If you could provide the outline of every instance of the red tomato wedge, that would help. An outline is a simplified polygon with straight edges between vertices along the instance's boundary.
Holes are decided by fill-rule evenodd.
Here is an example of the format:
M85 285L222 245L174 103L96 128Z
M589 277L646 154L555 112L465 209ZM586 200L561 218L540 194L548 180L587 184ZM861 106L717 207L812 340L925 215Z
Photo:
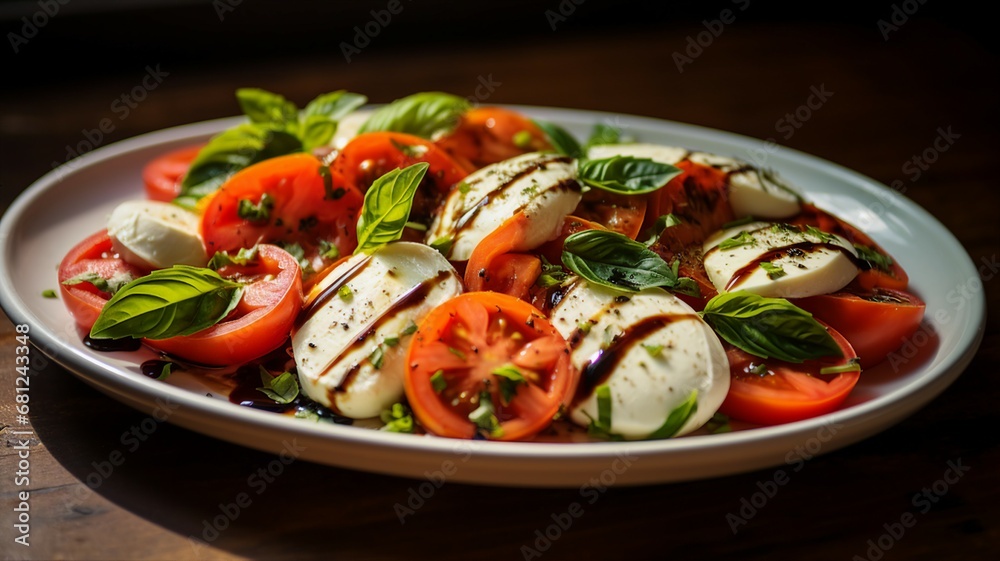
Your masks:
M102 230L79 243L69 251L60 264L58 271L58 278L61 297L77 324L88 330L92 327L104 306L112 295L98 289L91 281L68 285L65 282L78 276L93 273L106 280L127 275L134 279L149 273L124 261L113 252L111 239L106 230Z
M527 300L529 296L529 291L541 272L541 260L537 257L515 252L533 249L530 239L539 228L524 212L518 212L482 240L471 253L465 272L466 290L477 291L489 290L510 295L516 298Z
M675 177L662 188L648 195L645 223L650 226L661 216L672 213L686 223L693 225L699 230L701 241L717 230L724 224L734 219L728 197L728 177L726 173L715 168L685 160L675 165L684 172Z
M143 170L143 179L148 197L153 200L169 202L175 199L180 193L180 183L195 158L204 145L197 145L183 148L165 154L149 162Z
M796 300L795 304L811 313L843 334L858 354L864 367L870 367L882 361L889 353L898 348L917 330L924 315L926 305L916 296L904 291L876 288L871 291L846 291Z
M572 397L579 376L571 364L568 344L547 319L534 307L511 296L488 292L474 292L461 295L432 310L419 325L408 350L405 389L409 403L421 425L435 435L469 439L478 434L497 440L516 440L528 438L548 426L562 405Z
M844 354L843 358L836 358L806 361L798 365L773 359L762 359L727 344L727 356L730 362L731 384L727 397L720 408L721 412L734 418L753 423L768 425L787 423L818 416L832 411L843 402L856 384L861 372L855 371L824 375L819 373L823 367L845 365L857 356L847 340L832 328L828 330Z
M592 189L583 194L581 201L573 214L588 221L600 224L606 229L620 233L634 240L638 237L642 229L647 211L647 197L640 195L626 195L614 193L598 189Z
M335 246L341 255L351 254L357 246L356 221L363 202L362 195L352 186L332 177L316 158L307 154L293 154L263 161L234 174L206 202L201 227L208 255L224 250L230 251L251 247L259 243L299 243L308 252L326 242Z
M277 246L263 244L258 247L258 256L255 262L244 266L232 265L220 268L219 275L244 284L244 292L235 310L223 321L203 331L190 335L158 340L143 340L147 345L182 359L205 365L230 365L244 363L264 355L278 347L287 340L303 301L301 273L296 258Z
M528 118L514 111L496 107L483 107L473 109L465 113L454 130L435 142L457 161L472 169L476 169L526 153L552 149L544 133Z

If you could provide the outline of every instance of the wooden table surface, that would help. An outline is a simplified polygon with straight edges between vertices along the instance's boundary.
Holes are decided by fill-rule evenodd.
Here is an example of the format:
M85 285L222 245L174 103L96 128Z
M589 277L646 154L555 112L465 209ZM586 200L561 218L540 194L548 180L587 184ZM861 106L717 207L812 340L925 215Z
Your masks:
M19 83L0 92L0 185L5 206L34 179L44 174L105 117L116 126L101 145L172 125L235 114L232 90L249 84L279 91L301 104L318 93L345 87L384 102L414 91L441 90L483 98L483 102L563 106L662 117L769 139L852 168L885 184L902 181L908 195L953 231L976 263L997 263L1000 199L996 178L998 65L996 51L969 32L933 18L913 17L884 39L875 19L891 15L888 3L867 20L825 24L744 17L734 1L735 20L679 73L675 59L719 12L706 9L688 21L602 28L591 19L577 30L571 14L551 32L541 6L529 13L534 31L507 41L477 41L392 43L363 52L347 65L334 40L322 52L227 61L225 48L161 68L170 74L122 120L111 103L142 80L144 63L87 78L40 56L52 72L36 82ZM247 486L247 478L274 458L164 423L107 475L97 477L125 434L147 417L100 394L54 364L31 372L30 548L15 544L17 442L14 406L15 332L6 318L0 324L0 550L6 559L201 559L412 558L533 559L523 549L580 495L577 489L511 489L447 483L402 525L393 509L418 482L296 461L208 545L191 539ZM861 443L814 458L734 532L731 517L776 474L774 468L688 483L609 489L540 555L546 559L593 558L893 559L995 559L1000 551L1000 377L1000 321L991 315L980 350L964 374L937 399L901 423ZM942 128L959 136L918 178L907 163L931 146ZM969 467L925 513L918 495L929 489L941 490L950 462ZM807 102L814 87L833 93L795 129L784 118ZM171 59L169 44L161 51L147 44L122 56L152 64ZM1000 307L1000 288L987 269L983 284L990 308ZM22 49L39 48L61 22L55 19Z

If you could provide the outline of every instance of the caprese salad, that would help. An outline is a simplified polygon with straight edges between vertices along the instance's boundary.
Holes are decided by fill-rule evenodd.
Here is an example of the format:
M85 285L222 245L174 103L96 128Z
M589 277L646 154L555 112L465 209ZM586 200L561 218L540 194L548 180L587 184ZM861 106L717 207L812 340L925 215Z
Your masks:
M106 228L85 238L64 257L58 271L62 299L94 349L136 349L141 342L163 356L142 366L143 373L162 380L178 370L203 371L232 382L231 401L304 417L447 437L529 441L555 424L576 427L597 439L656 439L684 435L705 426L721 432L728 417L759 425L791 422L836 410L862 376L861 369L878 363L917 329L925 310L900 264L863 232L808 202L775 173L738 160L685 148L641 143L602 123L583 144L559 126L498 107L471 107L467 100L440 92L417 93L376 109L365 108L366 97L343 91L320 96L301 110L280 95L245 88L236 94L248 120L202 144L166 153L149 163L143 174L147 197L122 203L108 216Z

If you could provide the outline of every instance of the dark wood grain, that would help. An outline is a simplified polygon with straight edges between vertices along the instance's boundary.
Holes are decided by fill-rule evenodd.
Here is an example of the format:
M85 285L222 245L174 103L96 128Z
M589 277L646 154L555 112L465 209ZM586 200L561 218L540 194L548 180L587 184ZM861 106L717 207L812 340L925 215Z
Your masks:
M178 62L160 86L122 120L111 109L112 101L143 78L143 65L64 84L22 84L0 94L0 187L6 202L45 172L104 118L114 119L115 129L101 144L174 125L234 114L233 88L250 84L281 91L300 104L321 92L345 87L384 102L420 89L474 95L481 78L499 83L484 102L564 106L674 119L767 139L825 158L887 183L901 181L906 193L953 231L976 262L997 262L1000 200L996 182L998 65L995 52L968 33L933 18L915 18L884 41L873 21L826 24L740 18L680 73L671 56L703 28L699 18L631 29L622 26L548 32L540 8L529 14L541 28L509 42L424 43L373 49L347 65L338 51L227 63L217 51L196 62ZM106 477L99 467L147 417L96 392L53 363L32 373L31 423L38 436L31 441L32 547L12 544L13 475L17 466L13 395L14 333L5 320L0 325L0 537L6 559L412 558L519 559L547 526L581 496L579 490L509 489L447 484L401 525L393 509L420 482L295 462L258 496L247 479L274 458L163 423ZM884 559L995 559L1000 550L1000 438L997 399L1000 394L1000 321L991 315L980 351L964 374L943 395L900 424L864 442L810 460L798 471L784 465L790 480L734 533L727 518L777 473L775 469L682 484L607 489L542 555L545 559L636 558L846 559L861 555L905 513L915 513L916 525L893 542ZM249 490L253 502L210 544L192 540L224 506ZM913 505L914 496L941 480L951 461L970 468L926 514ZM961 137L916 179L905 165L949 127ZM787 138L780 120L806 102L814 86L834 94ZM989 308L999 309L1000 287L983 276ZM158 52L149 50L145 59L155 66Z

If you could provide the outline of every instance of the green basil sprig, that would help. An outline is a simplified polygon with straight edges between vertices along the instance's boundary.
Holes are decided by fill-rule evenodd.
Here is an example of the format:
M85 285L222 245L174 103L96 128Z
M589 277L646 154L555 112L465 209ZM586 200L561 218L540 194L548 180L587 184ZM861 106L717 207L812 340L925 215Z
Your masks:
M250 122L238 125L217 135L199 152L181 183L180 195L175 203L191 209L199 199L217 190L230 175L257 162L283 155L310 150L328 143L335 133L339 120L368 101L365 96L348 92L342 90L318 96L300 112L294 103L277 94L254 88L245 88L236 91L237 100Z
M620 194L632 195L645 194L659 189L683 171L673 165L656 162L648 158L638 158L627 156L617 155L596 160L582 160L578 167L578 179L589 186Z
M672 266L644 244L633 240L619 233L602 230L587 230L570 235L565 241L562 262L573 272L591 282L618 290L637 292L650 287L663 287L682 294L699 295L697 287L692 279L678 276L676 262Z
M727 342L751 354L764 358L773 358L794 363L826 357L842 357L843 352L828 331L806 311L781 298L769 298L743 291L736 291L717 295L711 299L700 314L714 329Z
M390 131L410 134L430 139L439 133L451 131L457 124L460 116L470 109L471 105L467 99L441 92L421 92L397 100L375 111L361 127L360 132Z
M623 144L631 142L631 138L625 136L622 129L616 126L605 123L596 123L583 148L588 149L594 146L601 145Z
M397 169L390 171L375 181L366 193L362 210L357 227L358 246L354 253L371 253L383 245L400 238L409 216L416 190L430 165L422 162L401 170Z
M289 372L284 372L276 376L272 376L263 366L259 366L259 370L262 386L256 389L264 394L270 399L279 404L287 404L293 402L300 392L296 376Z
M578 141L570 133L560 126L550 122L537 119L533 121L545 134L549 142L558 153L575 158L581 158L585 157L585 151Z
M105 305L91 330L90 336L95 339L139 338L160 339L192 334L213 326L224 318L236 307L243 293L243 285L226 279L210 269L179 265L170 268L158 270L137 279L121 288Z

